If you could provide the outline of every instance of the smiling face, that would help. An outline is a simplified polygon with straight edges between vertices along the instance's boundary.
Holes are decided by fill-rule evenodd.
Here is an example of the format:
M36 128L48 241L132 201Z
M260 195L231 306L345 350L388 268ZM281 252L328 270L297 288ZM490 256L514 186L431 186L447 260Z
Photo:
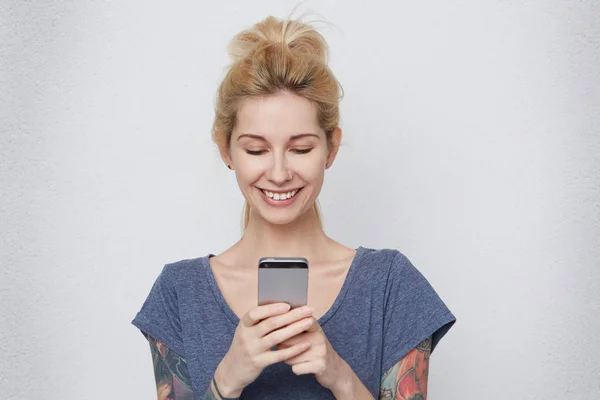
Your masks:
M225 161L235 169L238 184L246 200L257 214L265 220L274 224L287 224L311 209L319 194L324 180L324 173L327 164L331 165L338 149L341 132L338 127L333 133L329 145L324 130L318 126L316 105L305 98L285 92L266 97L245 99L240 105L237 111L237 121L232 133L229 149L221 149L221 154Z

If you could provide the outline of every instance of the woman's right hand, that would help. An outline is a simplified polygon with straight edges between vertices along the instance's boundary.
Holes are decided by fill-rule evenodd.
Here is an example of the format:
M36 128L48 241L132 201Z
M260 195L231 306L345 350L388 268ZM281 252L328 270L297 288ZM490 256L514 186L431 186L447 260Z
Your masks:
M257 378L265 367L285 360L300 354L310 347L310 342L302 342L288 348L276 350L270 350L276 345L307 330L313 322L312 314L313 310L309 307L305 306L290 310L290 306L285 303L274 303L252 308L242 317L236 329L230 348L218 366L215 372L215 380L222 395L226 397L239 397L243 389Z

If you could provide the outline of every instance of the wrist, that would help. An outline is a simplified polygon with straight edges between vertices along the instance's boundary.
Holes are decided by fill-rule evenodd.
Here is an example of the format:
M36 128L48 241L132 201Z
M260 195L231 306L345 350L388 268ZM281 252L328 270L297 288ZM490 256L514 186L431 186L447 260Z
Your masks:
M232 398L239 398L244 388L236 384L232 378L231 374L228 373L226 367L223 366L223 363L220 363L215 371L214 376L214 380L218 387L218 390L223 397ZM215 395L217 395L217 390L213 390Z
M353 388L354 384L354 374L352 370L348 364L342 359L341 360L339 369L340 373L333 386L331 389L332 392L337 399L345 399L350 398L350 395L355 392Z

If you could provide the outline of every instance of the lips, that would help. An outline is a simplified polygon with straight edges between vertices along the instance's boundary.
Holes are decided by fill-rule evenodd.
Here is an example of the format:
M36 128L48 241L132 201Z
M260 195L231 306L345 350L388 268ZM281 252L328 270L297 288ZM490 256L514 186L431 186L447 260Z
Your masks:
M260 190L268 197L274 200L279 201L280 201L295 197L295 196L299 191L299 189L291 189L287 191L271 191L263 189Z
M271 192L271 191L258 188L260 190L261 196L266 203L272 206L278 207L282 207L287 206L293 203L297 197L297 195L303 188L294 189L289 191L285 191Z

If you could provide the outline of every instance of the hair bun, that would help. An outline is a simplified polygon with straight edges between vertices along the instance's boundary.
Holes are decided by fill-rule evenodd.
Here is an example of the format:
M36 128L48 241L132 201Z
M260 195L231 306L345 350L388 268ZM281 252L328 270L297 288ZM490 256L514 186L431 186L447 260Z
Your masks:
M285 45L294 55L316 57L322 62L327 63L328 54L328 50L326 42L322 35L311 26L298 20L281 20L273 16L269 16L256 24L254 26L239 33L231 40L227 48L230 57L234 63L238 62L251 56L260 49L264 49L276 45Z

